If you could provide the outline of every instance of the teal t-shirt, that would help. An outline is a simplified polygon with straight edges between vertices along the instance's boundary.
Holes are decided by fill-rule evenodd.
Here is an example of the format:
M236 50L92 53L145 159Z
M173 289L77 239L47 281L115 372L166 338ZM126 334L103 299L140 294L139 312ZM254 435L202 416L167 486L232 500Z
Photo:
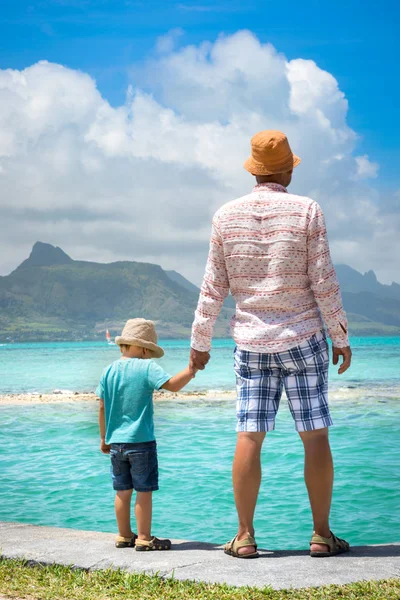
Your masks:
M154 440L153 403L153 391L161 388L171 377L157 363L150 359L119 359L105 369L95 394L104 401L106 432L106 443L140 443Z

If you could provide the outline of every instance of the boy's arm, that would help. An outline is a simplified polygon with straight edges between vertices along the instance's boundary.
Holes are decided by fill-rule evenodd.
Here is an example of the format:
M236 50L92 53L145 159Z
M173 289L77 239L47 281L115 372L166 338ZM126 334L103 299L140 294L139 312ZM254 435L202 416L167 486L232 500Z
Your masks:
M161 386L162 388L172 392L177 392L187 385L195 375L195 371L188 366L182 371L176 375L170 378L166 383Z
M102 453L106 454L110 453L111 446L105 443L105 439L106 429L105 424L104 401L101 399L99 399L99 413L98 418L100 433L100 439L101 437L100 445L100 449Z

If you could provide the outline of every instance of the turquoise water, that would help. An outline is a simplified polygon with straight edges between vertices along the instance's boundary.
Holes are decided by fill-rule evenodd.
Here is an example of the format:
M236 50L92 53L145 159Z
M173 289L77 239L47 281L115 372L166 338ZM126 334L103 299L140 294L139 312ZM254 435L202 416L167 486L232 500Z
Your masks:
M109 458L99 453L96 406L87 404L1 407L2 430L0 438L1 483L0 520L115 532L112 491L109 474ZM234 426L234 407L232 401L214 401L195 405L164 403L156 406L156 428L158 436L160 471L160 491L154 494L154 532L158 535L223 543L235 533L236 521L231 485L231 465L235 441ZM336 427L332 428L331 438L336 467L336 478L331 527L354 544L388 543L400 540L399 512L400 418L400 403L370 400L362 403L337 403L332 407ZM287 407L283 406L275 432L268 435L263 454L264 477L256 516L257 539L264 546L284 549L305 548L311 532L310 512L302 476L302 447L294 431Z
M400 338L353 339L354 368L342 378L332 376L331 405L335 426L330 430L336 469L335 487L331 527L354 544L388 543L400 540L399 512L400 506ZM97 411L95 403L80 403L0 407L0 520L16 521L115 532L112 489L109 474L109 459L98 451ZM212 390L207 400L192 402L168 402L156 404L156 422L160 467L160 491L155 494L154 513L154 532L159 535L208 541L224 542L235 533L236 521L231 484L231 465L235 442L235 418L234 401L223 398L221 390L233 388L232 342L216 341L210 367L196 378L192 388ZM263 481L256 516L257 538L262 546L291 549L307 547L311 526L311 517L302 476L302 446L295 433L286 402L282 401L276 431L268 435L263 454ZM14 344L0 349L0 392L49 391L57 388L93 390L102 368L118 355L115 348L96 343L78 344ZM185 342L169 341L164 344L167 352L161 364L172 373L184 367L189 347Z
M101 342L67 342L63 343L12 344L0 346L0 393L50 392L56 389L65 389L75 391L94 391L103 368L119 357L118 348ZM400 384L400 338L352 338L354 357L352 369L344 376L338 377L334 369L331 370L331 382L333 388L352 386L350 389L379 387L380 392L397 388ZM212 358L206 371L198 373L195 380L185 389L189 390L232 390L235 385L233 370L233 342L229 340L214 340ZM174 374L186 366L189 352L189 342L182 340L169 340L161 342L166 352L160 363L169 373Z

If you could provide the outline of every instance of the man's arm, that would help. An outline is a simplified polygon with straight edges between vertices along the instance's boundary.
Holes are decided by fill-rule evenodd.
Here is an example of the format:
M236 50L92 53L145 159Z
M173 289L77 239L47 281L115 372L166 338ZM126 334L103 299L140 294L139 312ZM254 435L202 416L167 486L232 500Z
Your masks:
M339 369L339 374L344 373L351 365L351 352L348 335L348 324L341 297L340 288L331 258L324 216L321 207L316 203L312 204L308 232L307 248L308 252L308 274L313 292L333 345L333 364L338 365L339 356L343 356L343 362Z
M101 452L105 454L109 454L111 446L106 444L105 441L106 429L105 424L104 401L101 399L99 399L99 413L98 418L100 433L100 448Z
M222 238L217 225L216 218L214 217L211 236L209 253L204 277L201 289L192 329L190 361L190 367L203 370L208 361L214 327L215 323L223 305L224 300L227 296L229 292L229 281L225 261Z

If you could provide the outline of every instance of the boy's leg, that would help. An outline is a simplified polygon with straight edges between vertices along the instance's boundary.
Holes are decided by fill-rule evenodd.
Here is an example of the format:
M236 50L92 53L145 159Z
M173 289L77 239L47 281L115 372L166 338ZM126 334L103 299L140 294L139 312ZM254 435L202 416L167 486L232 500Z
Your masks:
M148 492L137 492L136 498L135 509L135 513L138 531L138 538L141 540L151 540L151 532L152 510L152 491Z
M136 551L167 550L171 550L171 544L170 540L166 539L161 540L151 536L152 508L152 492L158 490L158 464L156 442L151 442L139 443L130 448L129 457L133 485L136 492L135 513L138 531L138 537L136 541Z
M131 523L130 519L131 513L131 501L133 489L128 490L118 491L117 490L115 500L115 511L117 520L119 535L125 538L132 538L134 534L131 529Z

